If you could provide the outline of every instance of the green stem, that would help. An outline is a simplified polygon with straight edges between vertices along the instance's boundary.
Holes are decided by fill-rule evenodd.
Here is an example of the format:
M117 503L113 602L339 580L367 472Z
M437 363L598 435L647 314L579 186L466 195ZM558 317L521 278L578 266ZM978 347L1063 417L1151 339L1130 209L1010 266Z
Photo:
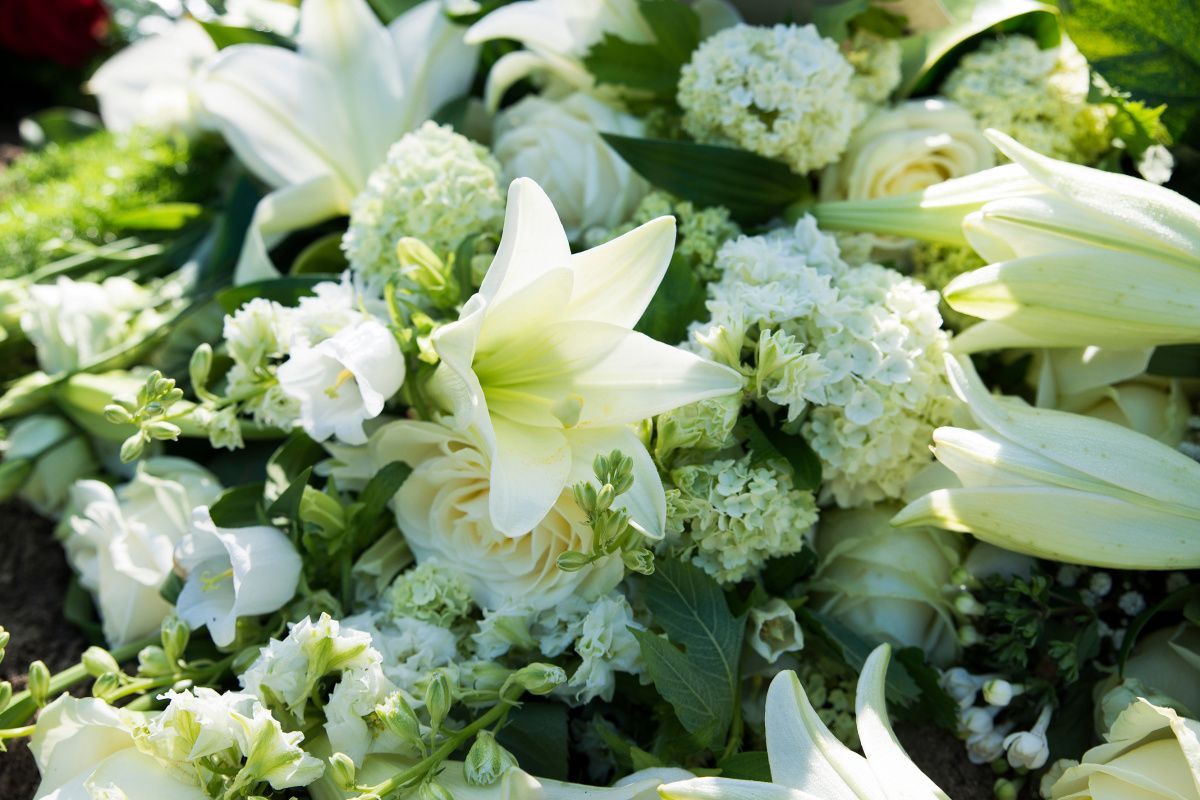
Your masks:
M742 742L744 727L744 722L742 712L742 704L735 701L733 709L733 717L728 739L725 748L721 757L721 762L735 755L740 749Z
M10 728L23 725L31 719L38 709L28 689L14 695L9 705L0 715L0 728ZM47 697L52 698L81 682L87 679L89 675L83 664L79 663L56 674L51 677ZM134 658L141 649L158 643L160 637L157 635L111 650L113 657L119 664Z
M21 738L32 735L37 725L29 725L24 727L0 730L0 740Z

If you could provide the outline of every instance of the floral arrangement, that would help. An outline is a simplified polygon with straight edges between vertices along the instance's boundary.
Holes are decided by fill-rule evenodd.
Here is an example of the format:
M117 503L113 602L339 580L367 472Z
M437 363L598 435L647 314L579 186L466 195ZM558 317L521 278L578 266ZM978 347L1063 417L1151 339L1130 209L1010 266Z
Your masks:
M1032 1L843 0L799 15L719 0L255 0L181 3L94 3L121 46L86 81L100 114L52 109L21 124L30 149L0 174L1 499L18 498L52 521L84 608L73 616L94 644L60 673L35 660L21 683L0 682L0 751L27 738L45 800L471 800L592 797L613 800L945 800L954 789L902 747L943 736L995 798L1200 798L1200 597L1193 579L1200 564L1200 209L1187 167L1200 144L1194 8L1158 1L1074 0L1062 9Z

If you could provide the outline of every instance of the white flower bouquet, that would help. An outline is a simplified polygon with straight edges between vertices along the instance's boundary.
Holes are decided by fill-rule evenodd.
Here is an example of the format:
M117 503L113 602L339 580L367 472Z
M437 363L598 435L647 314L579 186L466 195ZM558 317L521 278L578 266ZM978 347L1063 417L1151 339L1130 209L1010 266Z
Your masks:
M1200 12L1187 3L1074 0L1061 9L1031 0L855 0L810 4L674 0L231 0L227 2L112 2L113 52L86 80L100 116L52 109L22 123L29 149L0 174L1 495L57 523L46 539L75 573L71 619L91 641L76 665L19 664L0 685L0 750L30 751L41 780L12 790L44 800L501 800L507 798L718 800L1200 799L1200 593L1192 582L1200 558L1200 213L1192 172L1200 139ZM20 635L0 627L0 659Z

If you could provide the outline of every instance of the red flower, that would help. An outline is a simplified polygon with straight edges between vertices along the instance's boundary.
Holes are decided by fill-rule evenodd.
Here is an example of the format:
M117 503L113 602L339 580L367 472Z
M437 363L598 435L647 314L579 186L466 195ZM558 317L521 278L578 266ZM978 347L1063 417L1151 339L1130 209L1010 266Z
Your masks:
M68 67L80 67L101 48L101 40L107 31L108 13L100 0L0 0L0 48L28 58L51 60Z

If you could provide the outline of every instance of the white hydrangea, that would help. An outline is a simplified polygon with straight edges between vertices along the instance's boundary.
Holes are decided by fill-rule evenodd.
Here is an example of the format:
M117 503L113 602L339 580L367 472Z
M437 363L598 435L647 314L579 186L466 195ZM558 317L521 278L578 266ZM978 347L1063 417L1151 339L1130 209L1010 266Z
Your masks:
M813 493L795 489L789 474L770 465L753 465L751 454L734 459L719 459L709 463L680 467L669 473L674 487L667 491L668 530L672 535L687 534L680 542L694 563L722 583L735 583L756 574L767 559L800 552L805 542L806 536L818 516Z
M871 263L852 267L840 258L835 238L819 231L814 220L806 216L791 230L779 230L760 237L745 237L726 244L717 257L723 278L709 285L711 321L694 327L695 338L716 358L750 374L757 395L786 408L787 421L795 425L820 457L824 467L824 494L845 508L899 496L904 485L928 459L927 446L934 428L949 421L952 397L941 366L949 337L941 328L937 294L894 271Z
M343 624L368 633L382 657L381 664L385 676L396 687L415 697L421 696L416 687L423 684L433 670L451 665L459 661L458 637L450 630L432 623L410 617L394 617L382 612L366 612L344 619Z
M850 87L862 101L871 104L883 104L899 84L902 76L901 69L902 52L899 40L877 36L864 29L858 29L848 41L843 44L843 53L856 72Z
M389 592L393 615L399 617L410 617L446 627L466 618L474 608L469 587L460 575L436 561L428 561L408 570L396 578Z
M982 128L995 128L1015 138L1028 147L1053 158L1087 164L1093 163L1111 144L1108 129L1109 107L1087 103L1090 79L1087 61L1073 44L1065 39L1060 47L1042 50L1034 39L1020 34L986 41L977 51L966 55L942 85L942 94L972 112Z
M498 233L503 219L504 198L499 181L500 165L487 149L446 127L427 120L420 128L404 136L389 149L386 161L372 172L365 188L352 202L349 227L341 243L353 270L364 277L387 277L402 268L395 249L400 238L408 236L420 239L444 260L467 236L478 233Z
M731 143L764 156L784 160L796 173L805 173L833 162L844 151L852 132L866 114L852 84L855 70L833 42L820 36L814 26L777 25L770 28L740 24L709 37L695 50L689 63L682 68L677 99L684 111L683 126L698 142Z

